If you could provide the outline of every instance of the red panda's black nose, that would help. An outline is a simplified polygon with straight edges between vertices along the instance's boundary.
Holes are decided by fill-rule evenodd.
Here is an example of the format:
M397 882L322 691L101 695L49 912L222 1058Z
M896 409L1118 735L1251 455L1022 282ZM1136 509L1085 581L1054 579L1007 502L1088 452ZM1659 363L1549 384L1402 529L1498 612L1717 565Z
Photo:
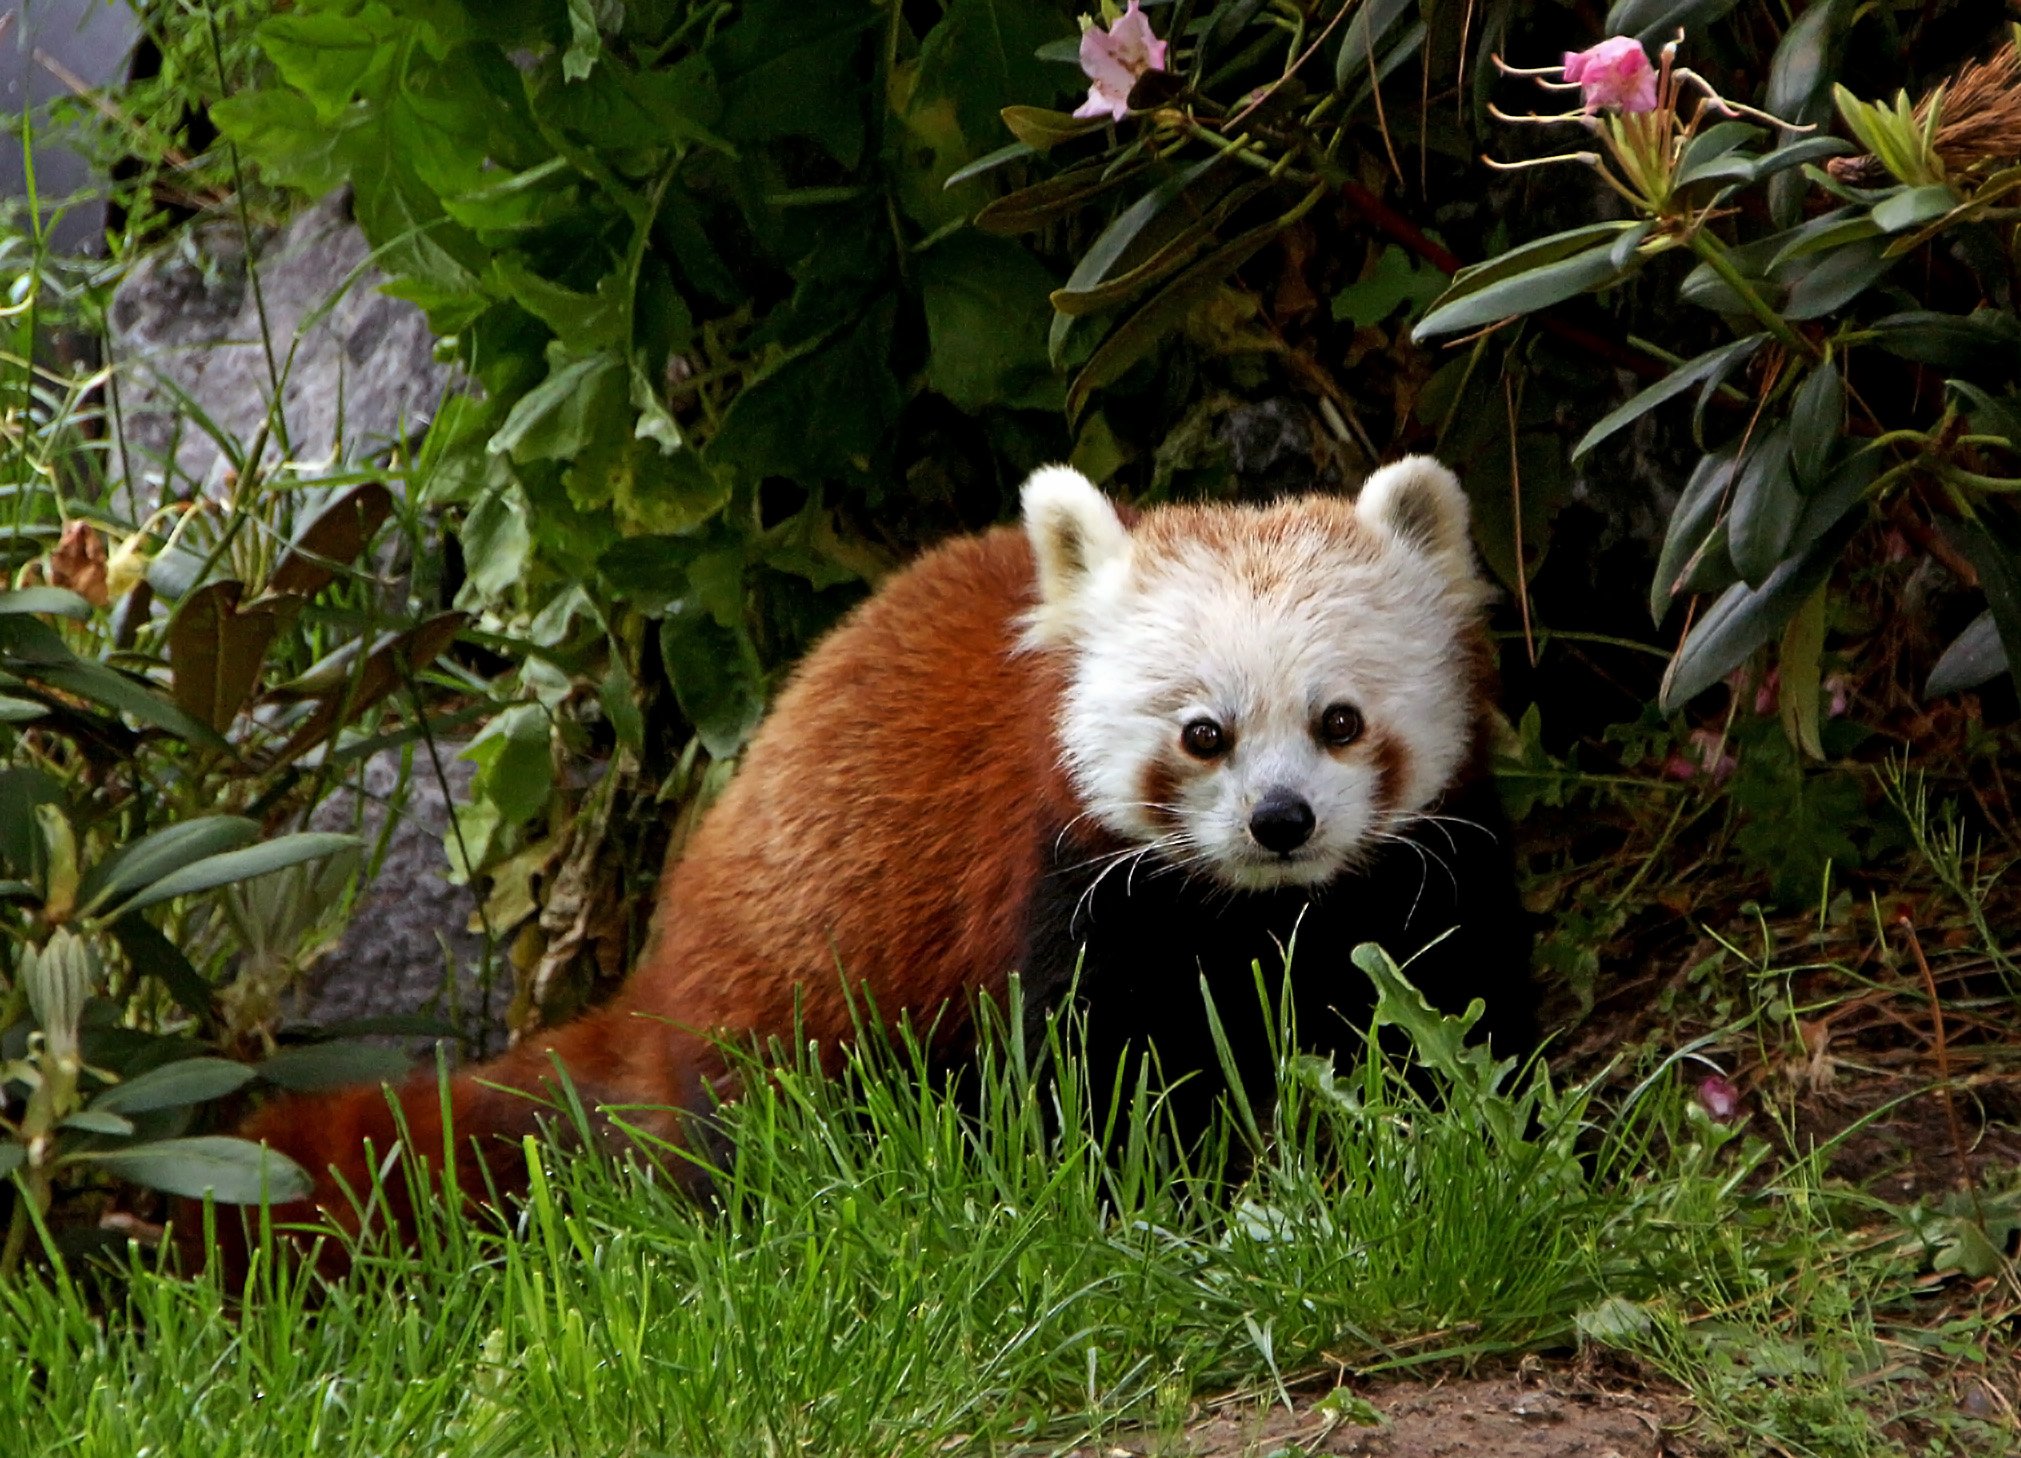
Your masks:
M1249 827L1250 835L1264 849L1280 854L1288 854L1301 846L1309 839L1316 825L1315 813L1304 798L1291 791L1275 790L1265 794L1252 811Z

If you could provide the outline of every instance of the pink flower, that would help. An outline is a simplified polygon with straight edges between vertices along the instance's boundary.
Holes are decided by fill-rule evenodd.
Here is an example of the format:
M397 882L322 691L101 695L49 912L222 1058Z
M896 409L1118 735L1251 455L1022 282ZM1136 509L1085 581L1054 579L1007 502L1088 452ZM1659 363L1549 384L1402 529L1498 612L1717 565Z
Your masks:
M1655 109L1657 102L1657 75L1639 41L1619 35L1581 52L1565 52L1563 64L1564 80L1582 86L1586 112L1591 113L1604 108L1630 113L1645 113Z
M1718 1075L1712 1075L1701 1081L1695 1092L1696 1100L1714 1121L1724 1123L1732 1122L1740 1111L1741 1092L1730 1080Z
M1167 70L1168 42L1157 39L1137 0L1129 0L1128 9L1106 31L1097 25L1088 25L1081 37L1079 56L1081 67L1091 82L1088 98L1073 114L1085 119L1105 115L1118 121L1128 114L1128 96L1137 79L1147 72Z
M1729 752L1723 752L1723 736L1711 730L1697 729L1690 732L1685 747L1667 757L1660 770L1664 777L1675 781L1688 782L1704 778L1716 785L1724 783L1737 768L1737 759Z

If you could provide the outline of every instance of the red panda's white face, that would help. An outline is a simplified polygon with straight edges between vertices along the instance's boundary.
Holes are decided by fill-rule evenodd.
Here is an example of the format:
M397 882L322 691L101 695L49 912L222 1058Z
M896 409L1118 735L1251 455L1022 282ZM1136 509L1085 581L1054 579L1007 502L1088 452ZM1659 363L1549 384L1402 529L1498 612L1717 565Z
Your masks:
M1070 655L1071 674L1057 729L1066 766L1086 813L1158 864L1202 873L1233 889L1325 884L1434 805L1464 766L1479 711L1475 646L1488 593L1468 549L1466 499L1445 467L1420 456L1376 472L1354 503L1314 496L1263 508L1173 507L1153 510L1128 529L1096 489L1071 469L1041 470L1024 487L1025 520L1037 561L1041 602L1026 618L1026 644Z

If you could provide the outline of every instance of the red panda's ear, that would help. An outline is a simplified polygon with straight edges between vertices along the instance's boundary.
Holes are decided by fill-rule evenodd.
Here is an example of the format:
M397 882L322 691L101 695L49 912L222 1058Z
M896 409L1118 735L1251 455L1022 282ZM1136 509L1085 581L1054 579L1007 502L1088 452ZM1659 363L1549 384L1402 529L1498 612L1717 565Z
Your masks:
M1067 628L1076 614L1077 602L1093 577L1130 556L1130 535L1113 506L1088 479L1070 467L1051 466L1035 471L1022 488L1023 520L1036 562L1039 602L1030 623L1036 636L1046 639Z
M1415 455L1380 468L1365 481L1356 500L1356 515L1371 529L1412 544L1434 556L1447 559L1467 577L1475 575L1469 543L1469 502L1453 472L1430 456Z

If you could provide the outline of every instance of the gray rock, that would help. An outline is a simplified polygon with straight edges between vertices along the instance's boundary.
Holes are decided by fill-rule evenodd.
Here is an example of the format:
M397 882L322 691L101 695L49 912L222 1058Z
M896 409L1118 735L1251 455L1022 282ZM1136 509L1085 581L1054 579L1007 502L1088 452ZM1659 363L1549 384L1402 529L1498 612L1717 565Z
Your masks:
M251 286L241 229L224 220L185 230L173 245L139 263L119 286L110 311L113 362L122 366L121 402L126 446L150 460L130 460L130 468L182 496L188 484L215 491L227 460L219 445L183 404L186 396L226 435L247 446L267 419L273 379L279 375L289 457L299 464L378 459L400 441L418 438L455 374L433 359L433 338L419 309L378 291L383 276L364 266L370 247L351 219L348 190L331 195L267 238L255 237L258 289ZM269 459L280 459L279 440L269 445Z
M403 787L399 751L385 751L366 761L361 795L356 781L328 797L311 815L314 829L360 833L374 846L390 815L395 817L378 875L359 895L353 916L338 946L322 958L308 986L298 989L290 1020L323 1027L359 1018L418 1013L436 1014L483 1038L493 1051L504 1046L504 1012L512 994L511 971L500 950L493 958L493 985L487 998L482 984L483 938L469 930L478 902L468 887L451 884L443 840L450 822L450 797L467 795L474 766L458 757L462 744L440 744L443 775L439 779L425 747L417 747L411 776ZM458 970L453 991L445 972L452 965Z

